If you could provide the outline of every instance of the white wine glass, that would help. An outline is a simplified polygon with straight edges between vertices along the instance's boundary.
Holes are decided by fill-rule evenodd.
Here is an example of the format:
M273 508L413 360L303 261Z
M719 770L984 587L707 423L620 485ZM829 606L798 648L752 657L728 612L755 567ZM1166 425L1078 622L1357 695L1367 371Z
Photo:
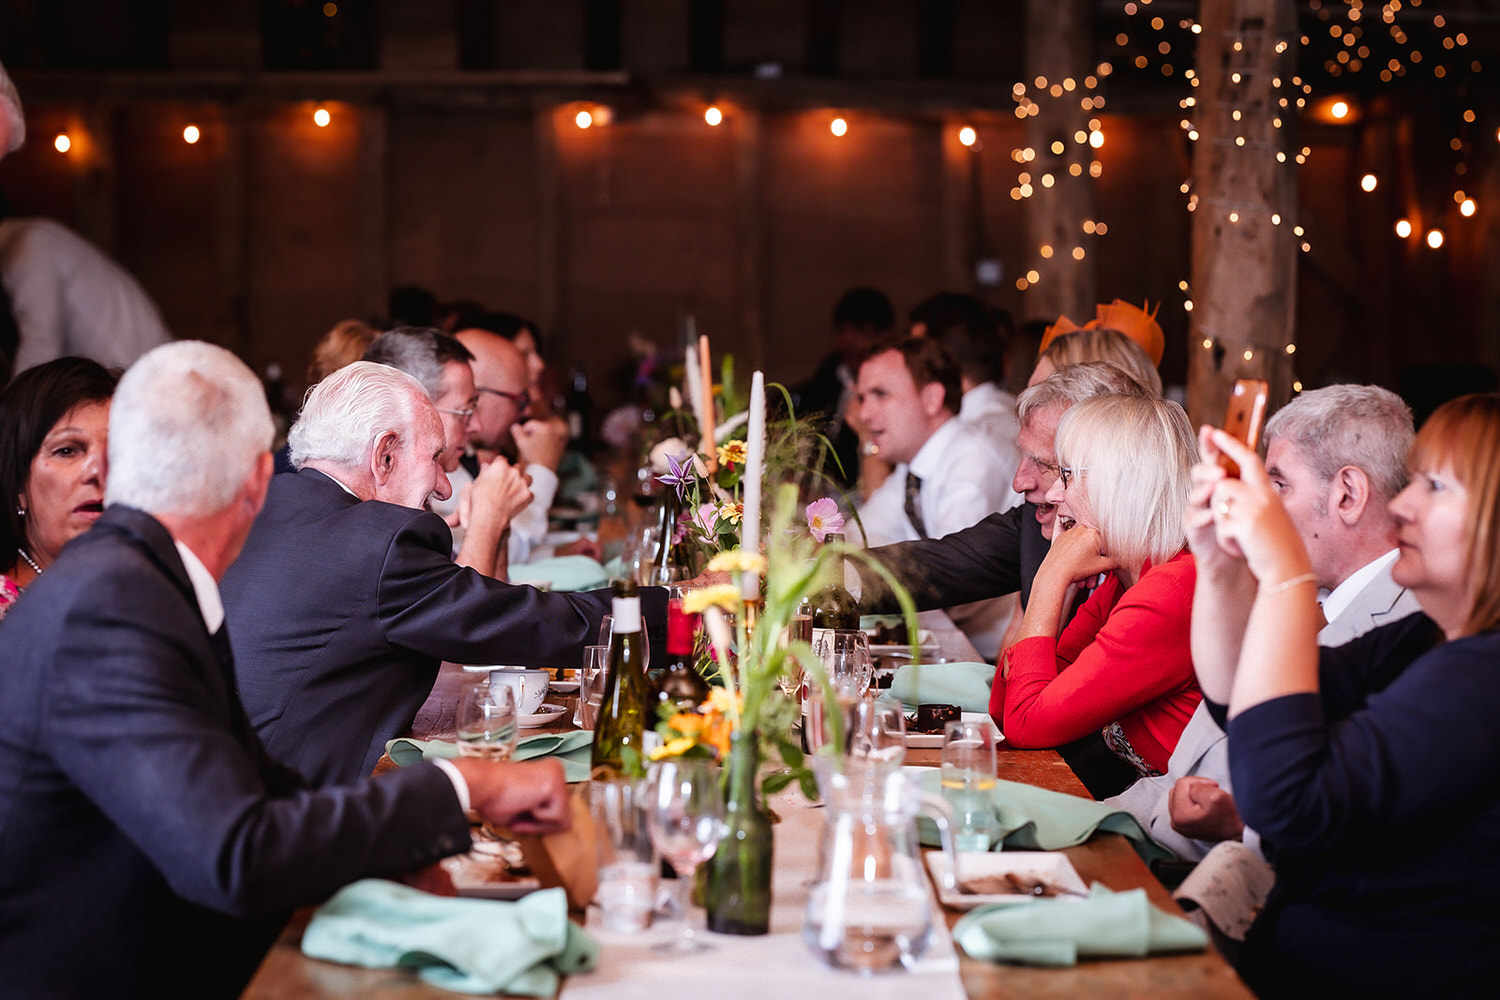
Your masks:
M719 783L719 769L713 761L699 758L671 758L653 764L647 779L646 813L648 833L657 851L671 863L676 873L676 908L681 917L681 929L674 939L656 946L655 950L679 953L699 952L712 948L694 933L690 916L690 890L696 869L713 855L725 832L723 795Z
M461 755L494 760L508 760L514 751L518 736L518 714L513 689L507 684L492 685L486 680L467 685L461 695L457 711L456 726L457 742Z

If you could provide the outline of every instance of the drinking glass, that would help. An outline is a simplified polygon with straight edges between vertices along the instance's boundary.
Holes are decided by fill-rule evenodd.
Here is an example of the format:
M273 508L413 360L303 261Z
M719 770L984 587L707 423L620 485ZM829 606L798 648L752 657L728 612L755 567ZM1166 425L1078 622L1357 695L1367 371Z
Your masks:
M873 668L866 634L861 630L831 630L825 634L816 650L831 684L839 693L862 697L868 689L873 675Z
M658 852L670 862L676 872L676 908L681 917L681 930L675 939L657 946L656 950L682 953L707 950L711 947L694 934L689 917L690 890L697 867L712 856L725 832L723 795L719 785L719 770L711 760L673 757L653 764L647 779L646 812L648 833Z
M902 706L897 702L868 699L857 701L847 718L846 744L848 755L854 759L897 766L905 759L905 719Z
M608 663L608 645L592 645L584 647L584 655L578 674L579 687L577 704L574 715L574 724L582 729L592 729L595 725L602 702L605 674Z
M461 755L497 760L507 760L514 750L518 735L518 714L513 690L506 684L491 685L488 679L465 686L458 705L456 724L457 742Z
M613 615L608 615L602 616L598 644L608 648L611 643L613 632ZM642 628L640 633L643 655L643 669L649 669L650 663L649 635L643 617Z
M997 759L993 728L988 719L951 721L945 728L941 762L941 789L954 814L952 822L955 849L959 851L989 851L997 825L992 802L992 791L996 784Z
M596 894L602 926L607 931L630 932L644 930L649 923L654 905L658 866L646 825L643 803L645 786L632 781L616 780L595 780L587 785L587 797L591 815L598 831L595 840L599 870L599 884Z

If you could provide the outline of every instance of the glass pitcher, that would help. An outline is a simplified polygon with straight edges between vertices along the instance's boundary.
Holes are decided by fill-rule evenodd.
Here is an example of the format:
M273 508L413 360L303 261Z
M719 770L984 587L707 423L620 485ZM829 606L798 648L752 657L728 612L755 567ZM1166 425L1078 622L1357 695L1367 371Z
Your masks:
M919 811L935 821L949 863L946 876L951 890L954 857L949 808L938 796L922 794L914 778L907 776L899 766L845 760L841 772L823 768L819 776L828 811L818 879L810 893L802 936L813 952L833 967L868 973L911 967L927 947L933 934L934 909L924 874L916 823Z

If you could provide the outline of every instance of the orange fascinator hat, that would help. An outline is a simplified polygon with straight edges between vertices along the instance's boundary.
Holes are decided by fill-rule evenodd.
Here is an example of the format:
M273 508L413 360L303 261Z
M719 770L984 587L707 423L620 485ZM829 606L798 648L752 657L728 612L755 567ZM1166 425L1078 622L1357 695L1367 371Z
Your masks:
M1164 333L1155 320L1156 308L1149 312L1115 298L1109 305L1100 304L1096 306L1096 318L1085 323L1082 329L1102 328L1115 330L1135 341L1151 359L1154 365L1159 365L1164 351ZM1057 321L1045 329L1038 351L1039 355L1057 338L1074 332L1081 328L1063 314Z
M1058 337L1074 332L1081 328L1065 315L1060 315L1057 321L1049 326L1045 330L1038 349L1038 354L1046 350L1049 345Z

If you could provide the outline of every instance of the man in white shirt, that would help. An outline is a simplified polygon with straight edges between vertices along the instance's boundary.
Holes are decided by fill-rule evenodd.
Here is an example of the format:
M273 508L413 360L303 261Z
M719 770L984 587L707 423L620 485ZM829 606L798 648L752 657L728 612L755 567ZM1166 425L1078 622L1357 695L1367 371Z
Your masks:
M984 435L956 418L960 403L958 366L940 345L926 337L910 337L877 347L860 367L857 382L859 417L881 459L896 464L892 473L870 496L859 512L868 545L941 537L972 525L989 515L1015 506L1020 499L1009 486L1014 469ZM994 658L1014 604L1014 598L1000 598L946 609L983 657Z
M1391 579L1390 568L1396 557L1396 523L1387 506L1407 480L1405 461L1413 439L1412 415L1402 399L1376 386L1338 385L1307 392L1276 413L1266 426L1266 470L1306 548L1321 592L1326 624L1317 637L1321 646L1336 646L1419 610L1413 597ZM1241 822L1230 791L1227 738L1201 705L1188 723L1171 758L1167 774L1139 781L1109 802L1134 813L1154 838L1185 860L1199 860L1219 841L1244 839L1248 846L1258 846L1257 839Z

